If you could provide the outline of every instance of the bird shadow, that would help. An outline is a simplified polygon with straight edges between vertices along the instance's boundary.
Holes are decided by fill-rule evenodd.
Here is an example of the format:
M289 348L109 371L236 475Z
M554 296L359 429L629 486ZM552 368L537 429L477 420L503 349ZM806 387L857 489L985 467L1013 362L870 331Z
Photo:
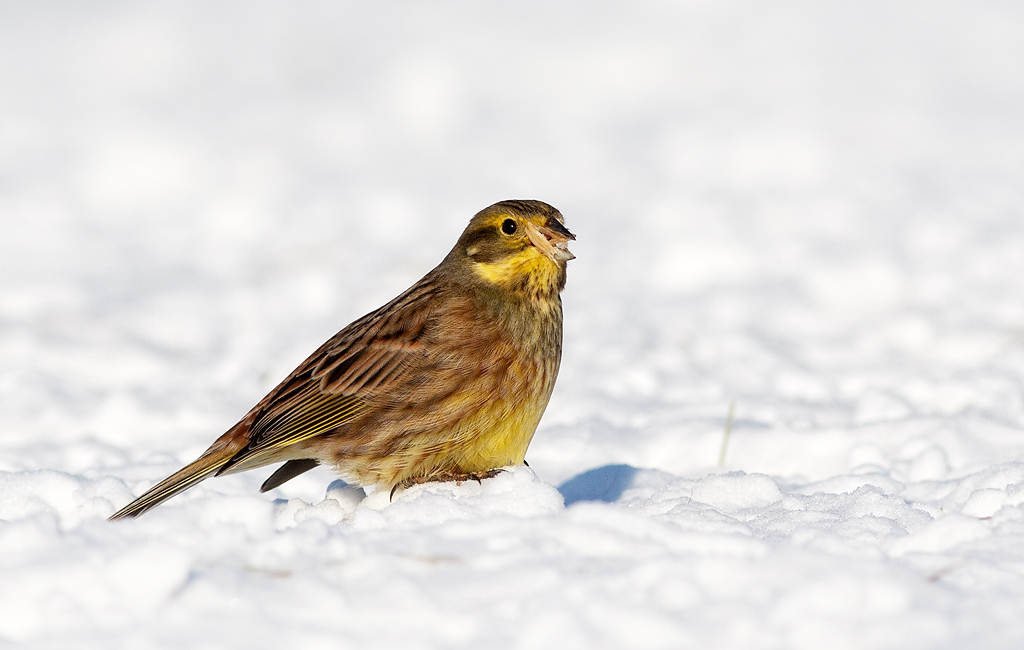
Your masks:
M562 483L557 489L562 494L566 506L583 501L597 501L609 503L617 501L626 489L631 486L638 469L626 464L615 464L595 468L584 472Z

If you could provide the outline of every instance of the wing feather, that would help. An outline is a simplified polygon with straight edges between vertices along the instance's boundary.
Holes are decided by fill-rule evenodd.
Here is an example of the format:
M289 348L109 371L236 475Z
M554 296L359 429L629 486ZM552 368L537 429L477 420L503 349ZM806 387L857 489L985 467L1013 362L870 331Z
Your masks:
M293 454L287 448L321 435L337 433L342 427L367 411L374 396L386 392L413 369L426 363L426 356L420 340L428 329L427 323L437 304L432 298L438 290L428 277L387 305L355 322L337 334L312 355L249 413L248 445L216 472L228 474L287 459Z

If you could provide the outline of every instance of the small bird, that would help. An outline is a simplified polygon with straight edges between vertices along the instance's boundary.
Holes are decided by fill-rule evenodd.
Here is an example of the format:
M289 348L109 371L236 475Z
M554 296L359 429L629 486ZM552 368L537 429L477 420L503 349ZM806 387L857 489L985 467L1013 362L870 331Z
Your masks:
M327 341L195 460L111 516L111 520L139 515L205 479L284 462L260 487L264 493L319 465L329 465L350 482L392 491L428 481L479 480L495 476L503 466L525 464L525 453L551 396L560 364L562 337L561 291L565 285L567 261L575 258L566 245L576 237L565 227L561 213L548 204L533 200L506 200L476 213L452 250L439 265L394 300L350 324Z

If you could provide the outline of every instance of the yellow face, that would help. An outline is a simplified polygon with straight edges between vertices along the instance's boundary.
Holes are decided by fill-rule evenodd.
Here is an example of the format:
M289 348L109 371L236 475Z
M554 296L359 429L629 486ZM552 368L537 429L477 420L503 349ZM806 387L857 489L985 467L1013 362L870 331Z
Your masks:
M553 207L538 201L505 201L490 207L475 216L460 239L454 252L464 256L475 276L489 283L512 291L540 295L556 294L564 286L567 261L574 257L567 247L568 241L576 238L563 225L561 215Z

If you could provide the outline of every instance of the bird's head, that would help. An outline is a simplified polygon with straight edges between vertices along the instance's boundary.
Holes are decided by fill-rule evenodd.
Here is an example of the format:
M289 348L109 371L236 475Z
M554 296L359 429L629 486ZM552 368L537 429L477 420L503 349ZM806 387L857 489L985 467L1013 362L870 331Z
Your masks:
M564 287L567 261L576 257L567 249L568 242L576 238L563 224L563 217L555 208L543 202L534 200L505 200L486 208L473 217L446 261L456 264L470 271L473 278L505 289L537 295L557 294Z

